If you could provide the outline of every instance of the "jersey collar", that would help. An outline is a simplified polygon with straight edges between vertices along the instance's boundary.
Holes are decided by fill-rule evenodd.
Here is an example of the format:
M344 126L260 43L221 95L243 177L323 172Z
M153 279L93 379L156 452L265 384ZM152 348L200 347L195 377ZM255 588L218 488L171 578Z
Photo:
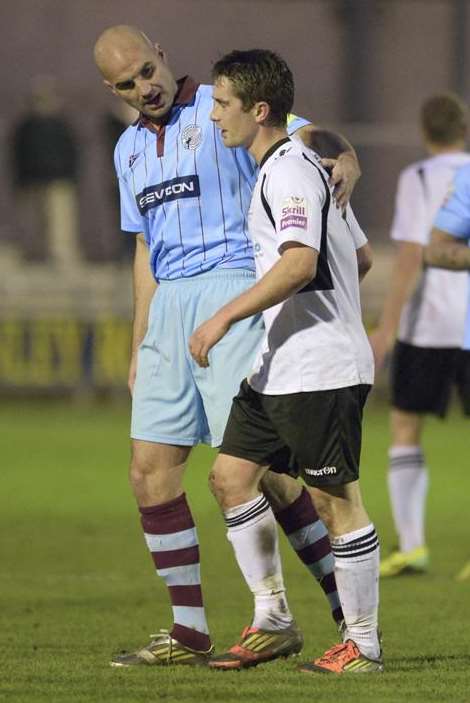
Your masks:
M194 101L196 93L199 87L199 83L197 83L189 76L185 76L175 82L177 82L177 90L173 104L168 113L167 118L162 125L167 123L169 120L174 108L192 104ZM135 124L137 124L138 128L146 127L154 131L158 131L158 129L147 116L140 114Z
M267 151L264 155L259 165L259 169L261 169L269 158L283 145L291 141L289 137L284 138L279 140L272 145Z
M189 76L185 76L178 80L177 85L178 87L174 102L174 105L188 105L193 103L197 90L199 87L199 83L197 83Z

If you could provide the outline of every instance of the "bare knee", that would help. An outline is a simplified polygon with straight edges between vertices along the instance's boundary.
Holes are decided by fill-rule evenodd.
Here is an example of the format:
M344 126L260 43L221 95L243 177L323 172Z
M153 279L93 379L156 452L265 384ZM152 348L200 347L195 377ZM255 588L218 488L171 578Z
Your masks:
M219 454L217 459L209 475L209 486L211 491L222 509L223 510L240 505L253 499L259 494L258 485L262 475L265 470L251 462L226 455Z
M133 442L129 476L131 487L139 505L144 506L161 504L177 498L183 492L182 481L185 468L185 462L190 450L185 447L162 446L146 442Z
M153 474L156 469L155 464L148 454L147 456L143 453L137 452L132 448L129 472L129 479L132 486L137 485L147 478L148 476Z
M234 495L239 494L244 492L245 486L240 476L238 476L236 471L231 471L230 467L217 460L209 474L209 487L212 493L221 507L223 507L232 500Z

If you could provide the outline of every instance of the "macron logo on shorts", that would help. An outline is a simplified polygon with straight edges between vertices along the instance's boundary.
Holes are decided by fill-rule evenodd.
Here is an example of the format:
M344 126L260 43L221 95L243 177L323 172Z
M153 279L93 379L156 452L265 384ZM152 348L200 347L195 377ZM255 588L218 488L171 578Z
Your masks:
M337 466L325 466L318 470L309 468L305 468L305 473L312 476L317 477L332 475L337 473Z
M200 197L200 190L199 177L195 175L177 177L158 184L149 186L136 196L137 205L142 216L149 210L158 207L166 202L187 198Z

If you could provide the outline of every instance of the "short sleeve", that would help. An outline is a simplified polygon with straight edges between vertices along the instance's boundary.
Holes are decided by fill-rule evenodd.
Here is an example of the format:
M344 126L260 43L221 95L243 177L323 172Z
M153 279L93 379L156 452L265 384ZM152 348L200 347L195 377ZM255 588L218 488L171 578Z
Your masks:
M395 202L395 210L390 235L393 240L416 243L424 246L428 243L429 235L429 224L426 216L425 185L423 181L424 175L420 175L418 167L410 167L401 172L399 177Z
M308 162L303 163L300 159L288 156L278 160L270 175L267 190L267 198L273 217L279 243L277 248L288 242L297 242L320 251L322 224L322 211L326 198L326 186L323 182L319 170Z
M444 203L438 212L434 224L434 226L443 231L447 232L457 238L468 240L470 239L470 167L466 166L457 171L452 187Z
M132 189L130 187L128 179L131 174L129 169L125 175L122 166L122 156L120 150L120 143L118 142L114 152L114 160L116 173L118 180L120 199L121 223L121 229L125 232L142 233L144 230L142 218L138 209Z
M368 243L368 239L364 232L360 226L350 205L348 204L345 214L345 220L351 233L354 244L356 250Z

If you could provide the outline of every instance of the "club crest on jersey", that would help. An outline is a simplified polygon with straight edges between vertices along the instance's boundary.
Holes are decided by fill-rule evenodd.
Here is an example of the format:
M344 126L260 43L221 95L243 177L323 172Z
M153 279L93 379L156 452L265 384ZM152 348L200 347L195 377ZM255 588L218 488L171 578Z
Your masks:
M302 229L307 229L308 218L307 217L307 206L304 197L290 196L285 199L281 212L281 218L280 225L281 231L287 228L294 227Z
M181 140L184 147L189 150L195 150L201 144L202 140L202 128L195 124L188 124L183 130L181 134Z

